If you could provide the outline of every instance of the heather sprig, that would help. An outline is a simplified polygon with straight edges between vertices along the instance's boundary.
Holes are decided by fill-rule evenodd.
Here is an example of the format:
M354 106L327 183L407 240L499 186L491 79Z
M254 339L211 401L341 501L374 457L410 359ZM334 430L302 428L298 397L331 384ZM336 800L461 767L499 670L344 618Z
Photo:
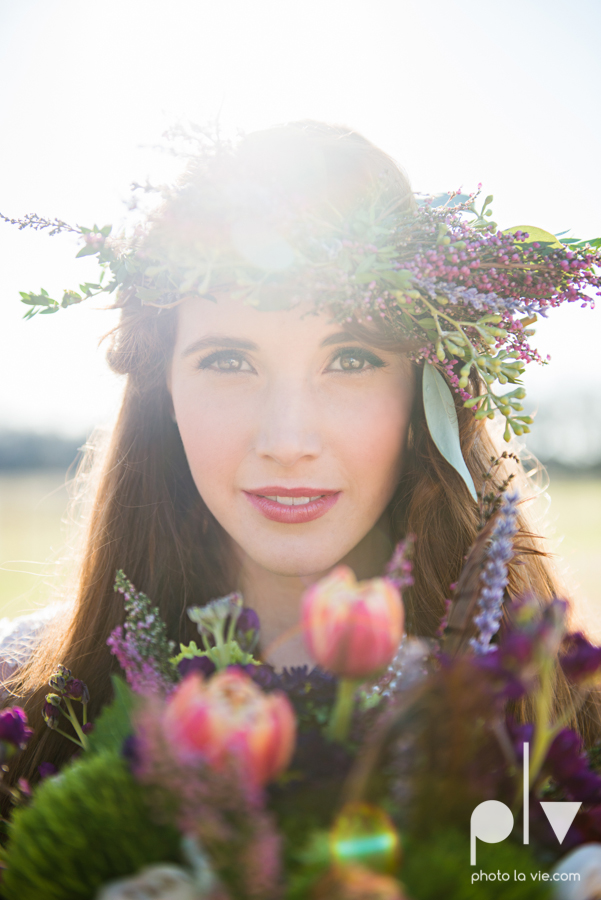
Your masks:
M513 541L517 528L517 507L519 496L516 492L504 494L497 513L497 518L491 536L490 545L487 552L487 559L481 574L482 588L478 602L480 611L474 620L479 629L479 637L470 639L470 644L477 654L484 654L491 651L490 640L499 629L505 590L508 582L508 564L513 556Z
M415 542L415 535L409 534L405 539L398 542L391 558L385 568L385 576L390 581L401 591L405 588L411 586L414 582L412 574L412 561L411 559Z
M114 629L107 641L108 645L124 671L128 682L134 691L143 694L166 691L176 680L174 669L170 661L175 645L173 641L168 640L165 624L162 620L158 609L144 593L138 592L120 569L116 576L114 590L123 596L125 611L125 624Z
M504 462L510 460L519 465L520 461L517 455L504 451L499 457L491 456L489 468L482 477L483 481L482 489L477 492L480 512L480 529L484 526L499 508L503 500L503 496L508 489L515 477L515 473L511 473L500 483L495 482L495 476Z

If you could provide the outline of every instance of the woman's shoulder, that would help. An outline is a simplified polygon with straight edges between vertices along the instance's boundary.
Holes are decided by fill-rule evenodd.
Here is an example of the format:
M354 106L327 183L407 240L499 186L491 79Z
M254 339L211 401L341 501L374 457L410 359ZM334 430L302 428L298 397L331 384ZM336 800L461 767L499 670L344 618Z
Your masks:
M5 617L0 619L0 685L10 678L19 666L23 665L31 655L46 629L55 619L63 607L64 603L53 603L41 609L12 619Z

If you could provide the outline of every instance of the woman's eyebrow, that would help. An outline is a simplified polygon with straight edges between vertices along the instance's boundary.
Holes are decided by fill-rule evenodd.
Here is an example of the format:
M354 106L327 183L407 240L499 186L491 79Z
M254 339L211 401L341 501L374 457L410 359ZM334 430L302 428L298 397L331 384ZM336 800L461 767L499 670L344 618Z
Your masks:
M189 344L181 353L181 358L185 358L190 355L208 347L221 347L252 350L258 350L259 348L257 344L251 341L223 334L210 334Z
M327 337L322 341L321 346L323 347L335 344L347 342L360 342L360 340L353 334L347 331L341 331Z

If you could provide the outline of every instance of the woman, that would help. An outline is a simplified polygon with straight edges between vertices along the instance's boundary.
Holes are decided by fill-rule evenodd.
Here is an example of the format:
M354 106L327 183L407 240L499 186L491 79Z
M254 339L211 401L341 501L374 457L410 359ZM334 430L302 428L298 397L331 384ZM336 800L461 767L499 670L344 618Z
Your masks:
M238 589L261 616L263 658L277 667L310 663L295 629L302 592L341 561L351 566L362 579L380 574L396 543L409 533L415 534L414 585L404 592L407 633L434 636L445 612L445 601L479 528L479 510L464 479L437 449L425 421L421 384L424 363L408 359L416 343L390 331L386 318L346 316L342 324L311 304L314 283L286 285L286 235L295 237L298 221L314 223L308 230L320 240L330 224L359 216L376 187L383 207L409 213L415 205L406 177L391 159L356 133L308 121L249 136L234 153L191 165L181 185L153 218L139 255L192 261L197 253L232 251L258 267L269 256L269 267L285 275L262 285L269 311L248 304L225 275L209 295L202 289L162 308L141 303L142 290L121 291L122 319L107 357L113 370L128 377L122 408L103 461L81 565L79 588L72 615L55 622L22 673L19 692L28 695L28 713L38 732L13 775L33 776L42 760L59 764L70 754L69 742L44 728L40 711L48 675L62 662L90 687L92 720L110 696L110 674L118 668L105 642L123 616L121 598L112 590L117 568L157 602L173 639L188 642L196 633L185 609ZM454 393L462 452L477 491L495 453L484 418L477 420ZM544 602L557 593L545 560L522 523L522 560L510 570L509 595L532 591ZM596 730L591 710L580 714L580 726L589 740ZM570 703L566 686L558 685L559 703ZM479 394L482 385L471 371L471 394Z

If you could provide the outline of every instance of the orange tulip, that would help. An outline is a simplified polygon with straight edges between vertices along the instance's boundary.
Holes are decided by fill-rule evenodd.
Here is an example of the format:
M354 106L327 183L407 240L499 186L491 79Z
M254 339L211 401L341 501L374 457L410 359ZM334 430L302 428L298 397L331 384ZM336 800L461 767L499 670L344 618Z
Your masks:
M192 673L180 684L168 700L164 721L166 733L170 742L180 756L190 762L197 758L219 769L227 759L235 759L241 763L248 778L256 784L263 785L274 778L286 768L294 750L296 731L296 723L293 709L286 695L280 692L265 694L244 671L237 669L226 669L205 680L199 673Z
M357 582L354 573L346 566L338 566L325 578L319 581L305 592L302 603L302 624L307 648L317 663L323 668L345 679L358 679L372 675L390 663L394 657L403 635L404 609L398 589L386 577Z

